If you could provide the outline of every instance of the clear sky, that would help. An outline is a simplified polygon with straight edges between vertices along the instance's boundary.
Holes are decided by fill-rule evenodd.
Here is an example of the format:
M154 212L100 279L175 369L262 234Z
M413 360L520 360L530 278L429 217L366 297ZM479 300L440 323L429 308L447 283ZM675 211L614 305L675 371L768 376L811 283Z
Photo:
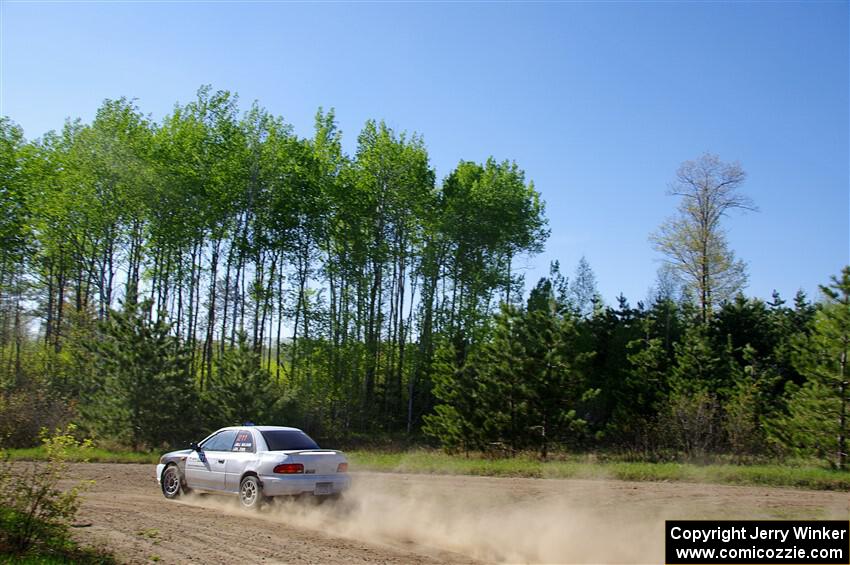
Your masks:
M66 116L91 120L102 99L128 96L159 120L178 102L187 103L201 83L238 92L245 108L254 99L295 126L297 133L309 136L316 107L335 107L348 151L353 151L357 133L367 118L383 119L394 128L422 133L440 179L460 160L515 159L545 198L551 233L545 253L527 261L527 287L546 272L550 259L558 259L569 275L582 255L588 258L607 303L622 291L633 303L646 296L660 262L647 237L673 211L677 201L665 193L679 163L709 150L727 161L739 160L749 176L744 189L761 211L732 217L727 224L731 246L750 266L749 294L767 298L775 288L789 299L799 287L811 294L850 261L850 98L850 10L847 2L469 3L406 3L18 2L2 0L0 112L20 124L31 139L61 126Z

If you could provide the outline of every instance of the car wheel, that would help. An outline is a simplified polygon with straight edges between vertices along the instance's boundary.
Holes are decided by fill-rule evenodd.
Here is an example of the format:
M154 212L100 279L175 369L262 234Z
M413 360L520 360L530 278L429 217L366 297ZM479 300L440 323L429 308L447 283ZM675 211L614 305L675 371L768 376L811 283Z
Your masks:
M240 484L239 497L242 507L248 509L258 509L263 501L263 496L258 479L254 476L246 476Z
M174 499L189 491L183 486L182 479L180 472L176 465L170 464L164 470L161 479L161 486L164 496L169 499Z

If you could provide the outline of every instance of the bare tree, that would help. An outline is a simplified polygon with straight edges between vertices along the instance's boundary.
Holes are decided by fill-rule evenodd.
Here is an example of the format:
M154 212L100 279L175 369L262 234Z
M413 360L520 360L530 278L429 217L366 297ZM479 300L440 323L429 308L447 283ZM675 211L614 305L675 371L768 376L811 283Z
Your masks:
M666 256L666 261L699 305L703 322L708 322L713 306L726 300L744 287L747 281L746 266L729 248L721 220L731 210L737 209L753 211L757 210L752 200L738 192L747 175L738 163L724 163L715 155L706 153L696 160L683 162L669 191L672 195L681 197L676 216L665 221L651 237L656 249Z

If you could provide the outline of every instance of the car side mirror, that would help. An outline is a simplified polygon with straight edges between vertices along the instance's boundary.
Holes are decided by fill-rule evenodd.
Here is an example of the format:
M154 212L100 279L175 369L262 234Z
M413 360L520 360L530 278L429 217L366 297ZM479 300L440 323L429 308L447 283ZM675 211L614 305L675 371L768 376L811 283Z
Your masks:
M201 450L197 442L191 442L189 447L190 447L191 450L200 452Z

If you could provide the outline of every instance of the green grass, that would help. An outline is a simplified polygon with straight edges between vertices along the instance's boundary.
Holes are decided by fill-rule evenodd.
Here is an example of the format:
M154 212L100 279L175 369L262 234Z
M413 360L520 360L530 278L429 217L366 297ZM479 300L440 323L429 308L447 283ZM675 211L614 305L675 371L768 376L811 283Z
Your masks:
M419 450L402 453L385 453L365 451L348 452L352 470L365 470L391 472L447 474L506 477L608 479L639 481L680 481L706 483L790 487L823 490L850 490L850 472L840 472L814 466L797 466L774 464L744 465L720 464L702 465L678 463L616 462L599 462L583 460L556 460L543 462L532 456L519 456L514 458L494 459L477 456L452 456L436 451Z
M587 456L543 462L533 456L523 455L512 458L495 459L478 456L449 455L437 450L415 450L403 452L392 452L365 450L346 451L351 463L351 470L436 474L471 475L502 477L607 479L638 481L680 481L704 483L790 487L820 490L850 490L850 472L841 472L807 464L756 464L750 465L629 462L595 461ZM69 460L108 463L156 464L161 453L141 453L94 448L69 451ZM13 449L8 451L13 460L43 460L47 456L43 448Z

